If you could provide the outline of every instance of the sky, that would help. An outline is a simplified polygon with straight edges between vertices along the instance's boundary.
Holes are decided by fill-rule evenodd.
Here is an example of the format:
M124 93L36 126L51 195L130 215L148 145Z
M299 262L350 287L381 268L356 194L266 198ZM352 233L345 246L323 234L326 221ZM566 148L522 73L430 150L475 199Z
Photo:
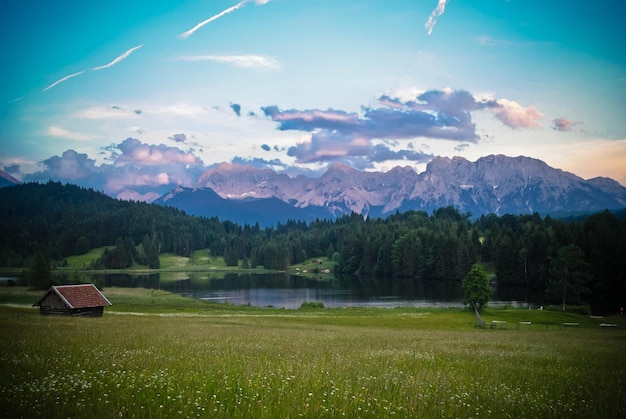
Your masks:
M62 1L22 0L0 4L0 44L4 63L0 69L0 169L23 181L58 180L96 188L112 195L147 199L157 191L163 193L176 185L193 186L203 171L225 161L263 167L292 175L320 176L334 162L344 162L360 170L386 171L396 166L409 166L421 173L435 156L460 156L472 161L490 154L533 157L583 178L610 177L626 186L626 24L626 3L622 0L575 1L547 0L158 0Z

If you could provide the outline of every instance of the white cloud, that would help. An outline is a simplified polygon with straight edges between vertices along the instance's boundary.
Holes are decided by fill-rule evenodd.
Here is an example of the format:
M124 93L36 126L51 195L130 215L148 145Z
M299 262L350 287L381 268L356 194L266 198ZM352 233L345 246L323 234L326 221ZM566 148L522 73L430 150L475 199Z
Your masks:
M429 18L425 24L425 28L427 31L428 35L431 35L438 18L444 13L446 5L449 0L439 0L437 6L433 11L429 17Z
M43 90L44 92L49 90L59 84L71 78L75 77L84 73L84 71L81 71L76 73L68 75L56 81L45 88Z
M87 141L93 138L85 134L70 131L56 125L52 125L46 130L46 134L50 136L58 137L68 139L80 141Z
M145 44L141 44L126 51L109 63L105 65L93 68L91 69L95 71L96 71L108 68L118 63L126 58L135 51L141 48Z
M135 119L144 119L157 116L159 117L168 116L181 116L191 118L195 118L206 114L210 111L203 106L184 103L177 104L155 105L142 105L134 106L130 105L120 106L93 106L76 113L76 116L81 119L102 120Z
M81 119L92 119L96 120L103 119L114 119L139 118L140 114L136 113L135 111L117 106L93 106L76 113L76 116Z
M199 23L189 30L179 35L179 39L186 39L196 31L205 25L226 15L244 6L247 1L245 0L240 2L234 6L230 7L215 15Z
M212 22L220 18L241 8L252 0L243 0L236 4L226 9L217 14L212 16L205 20L199 23L189 30L179 35L178 38L184 40L190 36L199 29L207 24ZM254 0L256 5L263 5L268 3L272 0Z
M192 62L199 61L211 61L231 64L241 68L280 68L280 63L275 58L267 56L257 55L195 55L193 56L182 56L177 59L180 61L188 61Z

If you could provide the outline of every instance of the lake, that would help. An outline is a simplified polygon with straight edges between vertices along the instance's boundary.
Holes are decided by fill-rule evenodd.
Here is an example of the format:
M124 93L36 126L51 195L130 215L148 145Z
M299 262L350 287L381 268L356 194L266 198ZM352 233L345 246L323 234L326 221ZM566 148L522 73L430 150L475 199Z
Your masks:
M418 281L410 286L381 286L373 281L354 279L346 281L339 280L330 275L326 277L309 277L285 274L259 274L172 272L151 274L98 274L88 275L86 279L98 283L103 283L105 287L140 287L165 290L191 297L209 301L226 302L235 305L246 305L292 309L299 308L303 302L322 302L326 308L337 307L379 307L383 308L406 307L463 307L463 292L459 281ZM524 288L509 287L498 287L495 291L490 306L527 306Z

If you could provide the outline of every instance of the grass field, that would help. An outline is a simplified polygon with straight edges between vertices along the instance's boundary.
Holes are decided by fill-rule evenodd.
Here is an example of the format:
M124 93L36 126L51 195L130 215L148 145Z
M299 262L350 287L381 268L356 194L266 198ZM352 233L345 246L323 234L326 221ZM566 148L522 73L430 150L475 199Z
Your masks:
M253 418L304 417L379 417L444 418L460 417L579 418L626 418L626 321L618 317L599 319L564 313L510 309L487 309L483 319L508 321L508 329L476 329L473 315L467 311L448 309L333 309L283 310L206 303L155 290L106 288L104 292L114 305L106 309L103 318L41 317L36 309L17 305L41 294L4 286L0 291L0 330L3 338L0 347L0 407L3 417L230 417ZM531 328L514 328L516 321L532 321ZM562 322L579 323L577 328L559 329ZM619 324L613 328L599 328L601 322ZM553 326L537 327L538 322Z
M98 248L93 248L88 252L82 255L70 256L66 258L67 264L68 269L89 269L91 263L95 261L101 257L106 247L102 247ZM113 248L109 246L109 248Z
M190 257L184 257L169 253L164 253L159 256L160 260L161 270L175 270L179 269L194 270L198 268L226 269L237 270L237 267L227 267L222 256L211 256L208 249L194 251ZM100 258L105 248L105 247L91 249L87 254L66 257L67 265L63 270L88 270L92 262ZM334 263L327 258L323 257L321 258L311 258L301 263L293 265L290 269L294 272L306 270L311 271L316 270L321 271L326 269L331 270L334 268ZM136 265L128 270L136 269L145 270L148 269L142 265Z

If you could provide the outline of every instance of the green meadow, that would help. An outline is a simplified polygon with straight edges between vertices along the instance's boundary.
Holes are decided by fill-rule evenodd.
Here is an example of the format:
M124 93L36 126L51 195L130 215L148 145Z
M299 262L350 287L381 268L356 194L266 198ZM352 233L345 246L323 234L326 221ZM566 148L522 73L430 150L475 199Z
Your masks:
M90 270L90 265L100 257L105 249L105 247L91 249L87 254L70 256L65 259L67 265L54 270L59 273L89 272L96 273L111 273L118 272L139 273L196 272L209 272L213 271L226 272L277 272L273 270L267 270L261 266L253 268L243 268L239 266L227 266L222 256L211 256L208 249L194 251L189 258L169 253L159 254L160 269L150 269L143 265L135 263L132 267L121 270ZM290 265L289 273L304 276L314 276L324 271L333 272L337 263L326 257L310 258L303 262ZM7 274L14 273L19 273L19 270L5 270Z
M481 315L488 325L493 320L506 321L506 328L477 328L473 313L458 309L376 309L366 308L282 310L207 303L156 290L106 288L104 292L114 306L106 308L103 318L43 317L30 305L42 294L17 287L0 287L0 411L3 417L131 417L148 418L171 417L266 418L375 417L446 418L494 417L537 418L626 418L626 321L621 317L595 318L568 313L514 309L486 309ZM578 323L575 327L561 328L562 323ZM612 323L616 327L600 327L599 323ZM516 329L519 321L532 323Z

